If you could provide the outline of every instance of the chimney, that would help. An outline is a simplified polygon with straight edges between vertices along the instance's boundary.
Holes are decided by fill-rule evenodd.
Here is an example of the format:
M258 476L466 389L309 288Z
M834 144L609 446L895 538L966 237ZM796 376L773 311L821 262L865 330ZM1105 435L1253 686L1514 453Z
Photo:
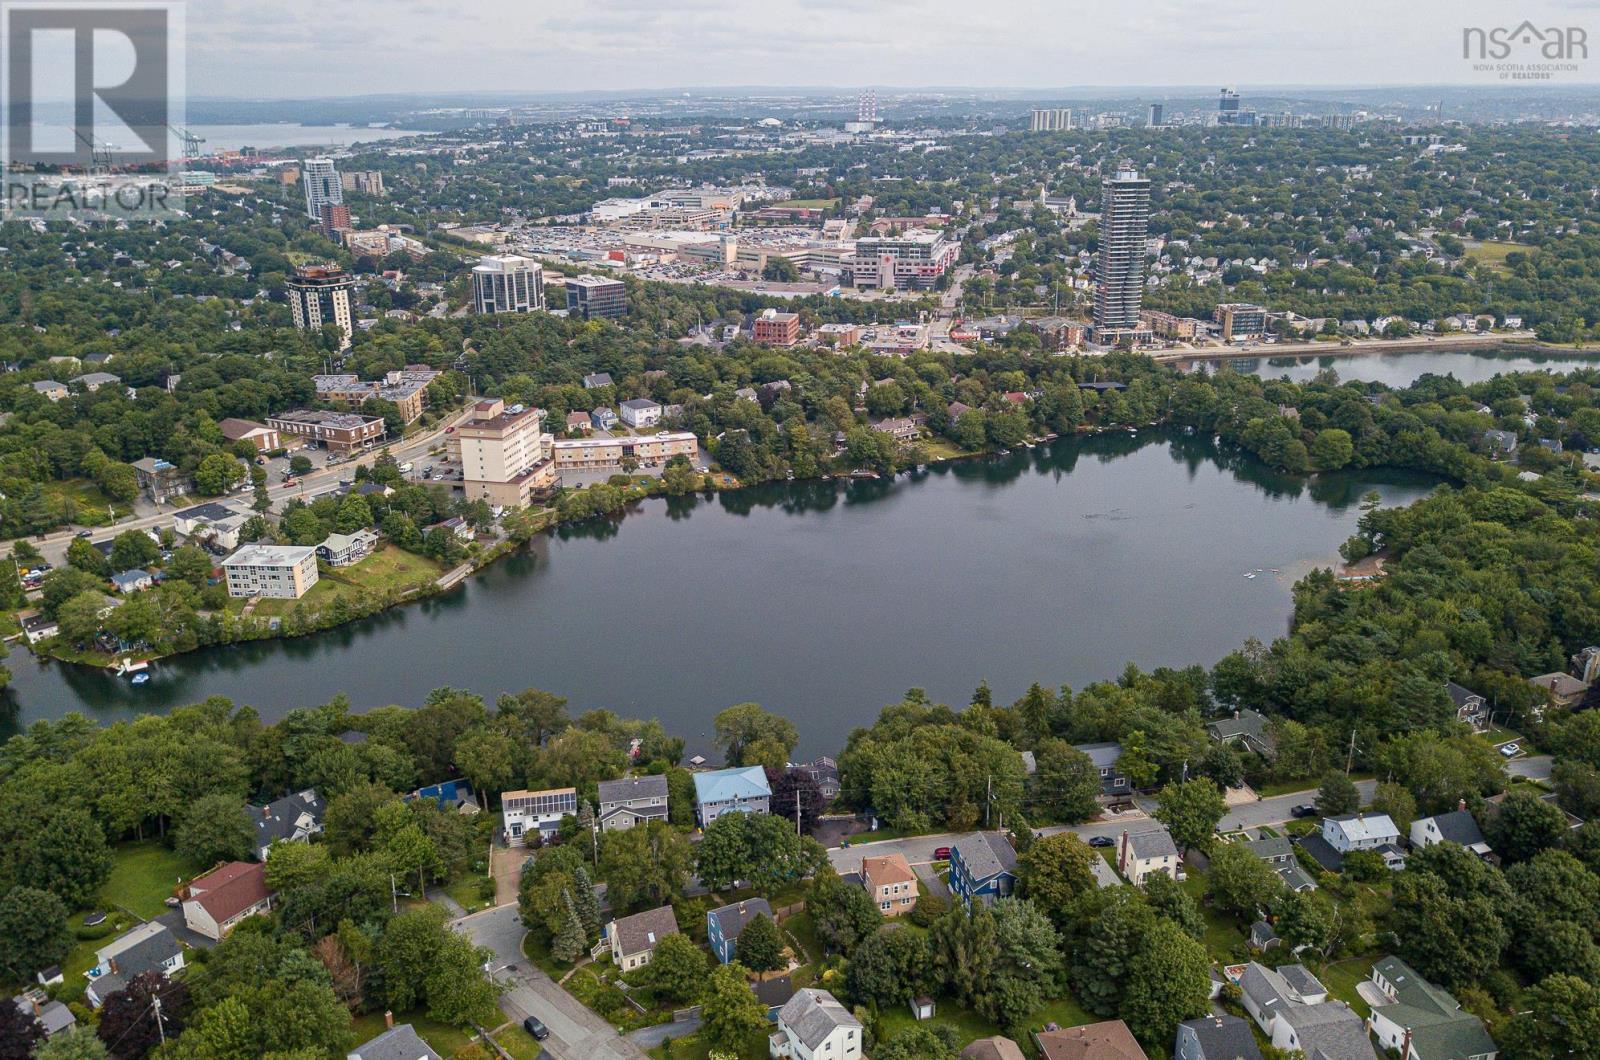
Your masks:
M386 1010L384 1016L386 1028L391 1030L394 1026L394 1018L392 1010Z
M1234 720L1239 720L1241 717L1241 710L1236 709L1233 714Z
M1467 808L1467 804L1464 798L1458 798L1458 811L1465 811Z

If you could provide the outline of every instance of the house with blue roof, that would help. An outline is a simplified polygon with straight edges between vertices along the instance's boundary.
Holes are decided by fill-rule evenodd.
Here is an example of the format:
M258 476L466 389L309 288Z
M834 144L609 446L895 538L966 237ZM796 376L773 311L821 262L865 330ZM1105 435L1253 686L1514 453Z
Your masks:
M970 908L974 900L988 906L999 898L1011 896L1015 891L1017 861L1015 851L1001 832L979 832L965 836L952 847L950 858L949 886L953 896Z
M695 788L697 818L702 828L709 826L717 817L729 812L770 813L771 790L762 766L747 766L693 774Z
M434 801L441 810L469 815L481 812L471 785L463 780L448 780L419 788L404 798L406 802L417 799Z
M774 920L771 907L765 899L753 898L709 911L707 915L707 940L709 948L721 963L726 964L734 960L738 938L742 931L758 914Z

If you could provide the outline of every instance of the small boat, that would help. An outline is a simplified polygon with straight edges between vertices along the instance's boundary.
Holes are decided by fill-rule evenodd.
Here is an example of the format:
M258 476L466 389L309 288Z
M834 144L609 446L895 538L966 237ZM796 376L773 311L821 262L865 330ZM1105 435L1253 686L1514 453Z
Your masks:
M128 675L137 674L148 669L150 664L147 660L137 660L125 658L118 661L113 670L119 675Z
M1184 429L1185 436L1192 436L1195 434L1195 430L1193 426L1186 426Z
M148 672L141 672L134 675L131 679L131 683L136 686L144 685L150 681L150 676Z
M1131 426L1127 428L1127 432L1131 435L1138 435L1138 429Z
M1031 450L1035 449L1036 447L1035 443L1031 442L1026 442L1028 443L1024 443L1026 449Z
M1011 455L1011 450L1007 448L999 450L998 455L1003 457Z
M1242 576L1247 579L1253 579L1258 576L1254 573L1246 573Z

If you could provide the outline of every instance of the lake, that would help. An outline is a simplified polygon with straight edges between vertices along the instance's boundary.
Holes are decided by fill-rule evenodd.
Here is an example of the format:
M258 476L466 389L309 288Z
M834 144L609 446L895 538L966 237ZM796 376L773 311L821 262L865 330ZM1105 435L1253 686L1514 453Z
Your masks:
M191 125L189 130L206 141L202 148L203 153L240 150L247 146L264 150L277 147L310 147L329 148L346 147L356 143L369 143L428 134L422 131L346 126L312 126L283 123L263 123L235 125Z
M450 594L313 637L206 650L156 664L154 680L139 689L102 671L40 662L19 649L11 654L10 727L76 710L108 720L220 695L257 706L268 719L346 692L358 710L391 703L415 705L436 685L468 688L488 696L532 686L570 697L573 713L602 706L631 717L657 717L694 750L706 750L713 714L732 704L754 700L796 722L806 754L831 751L911 686L922 686L938 700L962 705L986 678L999 701L1011 702L1033 681L1055 686L1115 678L1129 660L1141 666L1211 664L1252 636L1269 639L1286 632L1294 579L1336 559L1336 547L1356 529L1360 497L1375 488L1388 504L1410 503L1432 487L1425 477L1388 473L1335 474L1307 480L1278 474L1211 439L1149 433L1070 439L993 460L950 463L892 481L777 484L694 499L651 499L620 520L595 520L548 535Z
M1569 372L1578 368L1600 368L1600 350L1591 355L1555 353L1459 350L1455 351L1420 351L1385 354L1337 354L1313 356L1226 358L1201 358L1172 362L1182 370L1216 370L1226 362L1236 371L1274 379L1286 377L1298 383L1312 380L1320 372L1331 368L1342 381L1380 382L1394 388L1406 388L1424 374L1451 375L1464 384L1480 383L1500 374L1531 371Z

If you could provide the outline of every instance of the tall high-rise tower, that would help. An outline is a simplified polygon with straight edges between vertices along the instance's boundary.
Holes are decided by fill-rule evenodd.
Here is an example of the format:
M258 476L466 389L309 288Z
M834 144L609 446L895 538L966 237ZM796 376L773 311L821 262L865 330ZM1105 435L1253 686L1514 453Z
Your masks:
M857 121L864 124L869 123L875 123L879 121L877 96L875 89L867 88L858 96L858 112Z
M1149 104L1147 124L1151 127L1160 127L1164 125L1164 104L1158 102Z
M304 185L307 215L315 221L324 222L324 206L342 205L342 181L333 160L325 157L306 159L303 164L301 174Z
M1144 283L1144 269L1150 198L1150 182L1129 166L1102 180L1101 210L1098 231L1099 245L1094 315L1097 342L1101 333L1135 328L1139 323L1139 313Z

